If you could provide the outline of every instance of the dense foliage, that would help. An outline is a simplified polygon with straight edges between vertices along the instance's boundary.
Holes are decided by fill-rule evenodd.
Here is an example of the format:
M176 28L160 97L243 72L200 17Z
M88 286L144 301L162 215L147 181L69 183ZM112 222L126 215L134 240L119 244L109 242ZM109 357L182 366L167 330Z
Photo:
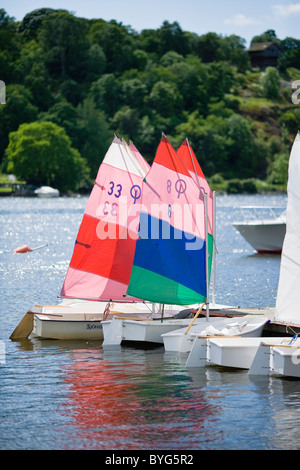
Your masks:
M292 91L291 83L300 78L300 40L289 38L280 41L272 29L253 39L254 42L273 41L280 45L282 52L278 68L268 68L264 72L251 68L244 39L235 35L223 37L211 32L201 36L182 30L179 24L165 21L158 30L144 30L138 33L131 28L113 20L109 22L99 19L90 20L76 17L68 11L43 8L27 13L22 22L17 22L0 9L0 79L6 83L6 105L0 105L0 158L3 172L12 172L31 183L50 184L64 190L73 190L89 183L89 178L94 179L100 163L115 133L133 142L151 163L163 130L176 148L188 136L206 176L216 180L225 179L268 178L276 183L286 183L287 164L291 141L298 129L300 110L291 100Z

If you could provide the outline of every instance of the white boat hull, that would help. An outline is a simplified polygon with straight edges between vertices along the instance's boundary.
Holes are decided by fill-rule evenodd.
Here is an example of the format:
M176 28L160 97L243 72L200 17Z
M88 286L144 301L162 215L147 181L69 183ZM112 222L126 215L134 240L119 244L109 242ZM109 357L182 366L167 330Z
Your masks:
M272 347L272 353L273 357L272 359L272 363L270 367L271 372L273 372L283 376L300 378L300 350L299 346L296 348L288 348Z
M103 331L103 321L107 319L111 320L116 315L126 318L146 318L150 319L152 315L156 315L152 308L152 304L143 302L139 302L109 303L101 301L95 302L76 300L65 300L57 306L49 305L42 305L36 304L30 311L33 315L33 327L31 335L35 337L51 339L104 340ZM108 311L106 307L110 307Z
M103 340L103 333L101 320L94 320L86 321L79 318L76 320L64 319L56 320L45 315L34 315L32 336L40 338L67 340Z
M163 340L161 335L177 328L182 328L183 325L188 326L191 320L191 319L164 320L162 323L160 320L123 320L118 318L119 323L107 321L103 323L104 345L115 344L115 338L118 338L118 345L123 341L145 343L153 343L162 344ZM111 330L115 329L115 333Z
M264 318L252 316L242 316L244 317L230 319L226 318L220 320L220 318L210 318L206 325L198 324L192 326L189 331L185 328L167 333L162 336L166 353L167 352L186 353L191 351L196 335L201 335L202 330L207 328L211 325L216 329L227 329L226 333L230 333L230 336L241 336L245 337L250 336L261 336L264 327L268 320ZM244 322L248 323L243 327Z
M215 365L230 368L248 369L250 374L255 375L261 374L268 370L269 372L269 363L268 348L263 351L262 356L259 352L262 345L277 345L279 347L288 343L291 338L281 337L210 337L197 337L197 341L194 345L186 364L187 367L196 367L208 365ZM259 357L256 369L255 371L253 367L255 359Z
M210 317L208 324L206 317L198 318L194 319L189 317L190 318L165 318L162 322L160 319L144 321L137 320L119 319L118 322L114 320L113 324L110 322L103 322L104 346L119 344L124 341L142 343L152 343L163 344L164 340L162 335L178 330L176 329L186 330L192 322L196 325L201 324L200 331L209 324L220 322L220 317ZM211 309L220 310L228 307L212 304ZM193 306L189 306L189 309L193 309L196 313L198 306ZM173 309L177 307L177 313L183 308L180 306L173 306ZM164 308L172 308L172 306L167 306ZM168 310L164 310L166 315Z
M286 225L283 221L275 222L270 221L265 223L256 222L250 223L252 222L247 223L233 224L238 231L245 239L257 252L262 253L281 253L284 239L286 231Z
M259 346L262 342L274 342L274 338L248 338L215 338L209 341L207 357L209 363L224 367L228 367L246 369L250 369L252 363ZM281 343L282 339L281 337L277 342Z
M278 345L278 341L273 340L278 338L272 338L273 341L266 342L264 339L258 348L249 371L249 375L263 375L274 374L282 376L300 378L300 340L296 339L286 338Z

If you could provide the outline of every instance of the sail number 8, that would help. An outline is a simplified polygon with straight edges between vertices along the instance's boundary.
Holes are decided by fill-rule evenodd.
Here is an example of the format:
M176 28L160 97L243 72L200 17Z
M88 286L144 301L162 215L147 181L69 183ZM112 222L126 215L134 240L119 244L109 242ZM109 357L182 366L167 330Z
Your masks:
M180 195L183 194L186 190L187 185L186 184L185 180L181 179L178 179L175 183L174 187L176 192L177 192L177 198L180 198ZM167 192L170 194L172 190L172 182L169 178L167 181Z

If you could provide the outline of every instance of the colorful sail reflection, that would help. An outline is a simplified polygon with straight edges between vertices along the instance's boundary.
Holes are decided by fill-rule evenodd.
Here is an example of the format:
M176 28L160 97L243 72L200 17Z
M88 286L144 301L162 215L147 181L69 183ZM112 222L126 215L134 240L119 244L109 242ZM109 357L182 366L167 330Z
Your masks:
M139 216L138 206L141 196L142 182L148 170L148 165L134 147L134 153L126 143L115 137L100 166L92 192L86 206L82 222L76 240L72 257L61 292L61 296L93 300L103 299L126 300L124 296L129 282L137 237Z
M135 254L130 281L127 292L130 295L154 302L184 305L206 302L206 241L204 196L186 168L165 136L163 135L156 154L154 161L143 185L141 203L139 239L136 244Z

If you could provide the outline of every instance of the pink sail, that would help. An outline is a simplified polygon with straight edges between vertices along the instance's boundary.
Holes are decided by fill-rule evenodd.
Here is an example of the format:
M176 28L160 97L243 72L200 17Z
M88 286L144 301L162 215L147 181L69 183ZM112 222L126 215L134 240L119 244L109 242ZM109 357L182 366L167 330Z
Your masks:
M128 294L154 302L183 305L205 302L207 296L206 273L206 237L204 209L204 196L169 142L163 134L152 166L143 183L142 200L142 205L140 213L140 229L135 251L134 261L128 290Z
M178 149L177 153L179 157L191 175L194 180L201 189L207 194L208 198L208 232L213 235L214 225L214 213L213 215L214 208L213 197L213 193L204 175L199 163L191 146L187 138Z
M115 137L104 158L99 168L95 183L86 207L76 240L72 257L61 291L61 296L93 300L108 300L123 301L130 278L137 236L139 216L138 205L141 195L142 181L146 174L145 164L141 164L142 155L137 159L126 143Z
M150 166L143 156L140 153L135 146L131 140L130 142L129 149L131 150L147 174L150 169Z

